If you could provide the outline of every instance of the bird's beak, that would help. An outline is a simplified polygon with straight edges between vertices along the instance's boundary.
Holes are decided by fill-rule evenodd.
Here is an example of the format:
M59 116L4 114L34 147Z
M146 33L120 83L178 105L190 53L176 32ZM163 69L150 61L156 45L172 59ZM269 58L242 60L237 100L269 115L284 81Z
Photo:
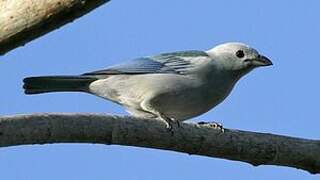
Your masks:
M252 60L252 64L255 66L268 66L273 65L272 61L270 59L265 56L261 55L259 55L258 58Z

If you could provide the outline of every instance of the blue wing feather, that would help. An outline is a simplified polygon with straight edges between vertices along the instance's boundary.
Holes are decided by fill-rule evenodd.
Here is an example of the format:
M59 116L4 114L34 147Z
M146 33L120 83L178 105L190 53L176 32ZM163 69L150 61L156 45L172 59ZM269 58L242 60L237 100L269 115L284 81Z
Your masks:
M92 72L83 74L84 75L105 75L126 74L137 74L160 73L172 73L181 74L187 69L193 66L193 64L190 58L205 57L209 57L206 53L202 51L181 51L183 52L166 53L154 56L135 59L124 63L108 67L107 69Z

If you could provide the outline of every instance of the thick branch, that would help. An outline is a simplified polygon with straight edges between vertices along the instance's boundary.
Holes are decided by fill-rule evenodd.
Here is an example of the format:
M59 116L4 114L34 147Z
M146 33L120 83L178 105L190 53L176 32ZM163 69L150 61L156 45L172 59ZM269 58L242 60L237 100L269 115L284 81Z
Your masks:
M276 165L293 167L305 170L311 173L320 173L320 141L303 139L283 136L268 134L226 129L223 133L220 131L209 127L183 123L180 127L175 127L173 135L167 131L164 124L160 121L152 120L136 120L132 117L123 117L106 115L88 114L37 114L33 115L28 115L6 116L0 117L0 147L4 147L17 145L55 143L89 143L114 144L143 147L171 150L193 154L221 158L246 162L255 165Z
M0 55L2 55L9 51L49 32L62 26L87 13L110 0L0 0Z

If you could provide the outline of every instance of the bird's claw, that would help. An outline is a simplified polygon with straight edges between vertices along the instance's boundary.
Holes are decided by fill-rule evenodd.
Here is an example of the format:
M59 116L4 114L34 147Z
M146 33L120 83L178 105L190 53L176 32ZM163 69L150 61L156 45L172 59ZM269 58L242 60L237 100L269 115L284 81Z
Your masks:
M173 129L172 124L173 123L170 123L166 121L165 120L166 125L166 129L171 130Z
M217 122L198 122L197 124L200 126L208 127L213 129L220 130L223 134L225 131L225 130L222 124Z
M173 125L173 124L177 124L177 127L180 127L181 126L179 121L177 121L171 118L167 117L163 115L161 115L161 118L165 121L166 125L166 129L173 135L173 130L174 132Z

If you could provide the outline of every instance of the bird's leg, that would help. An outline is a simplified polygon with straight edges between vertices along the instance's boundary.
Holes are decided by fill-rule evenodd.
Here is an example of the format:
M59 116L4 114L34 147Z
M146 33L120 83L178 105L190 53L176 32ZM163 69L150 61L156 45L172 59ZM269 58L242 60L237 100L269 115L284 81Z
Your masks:
M176 121L178 120L175 121L178 127L179 127L180 129L181 125L180 121Z
M161 119L165 121L166 125L166 127L168 130L169 131L173 134L173 124L176 123L179 128L180 126L180 122L175 120L172 118L170 118L161 113L160 115L159 115Z
M140 105L143 110L144 111L145 111L156 116L158 119L163 120L166 124L166 129L168 129L173 135L173 126L172 126L174 122L177 122L174 119L169 117L155 109L153 107L150 103L150 100L146 99L148 100L144 100L141 104L142 105ZM179 124L178 126L180 126Z
M170 118L162 114L161 113L160 118L165 121L166 125L166 128L171 131L173 128L172 126L174 121L172 121L174 120Z
M218 130L219 130L223 133L225 130L222 124L218 122L206 122L202 121L197 123L200 127L201 126L212 128Z

